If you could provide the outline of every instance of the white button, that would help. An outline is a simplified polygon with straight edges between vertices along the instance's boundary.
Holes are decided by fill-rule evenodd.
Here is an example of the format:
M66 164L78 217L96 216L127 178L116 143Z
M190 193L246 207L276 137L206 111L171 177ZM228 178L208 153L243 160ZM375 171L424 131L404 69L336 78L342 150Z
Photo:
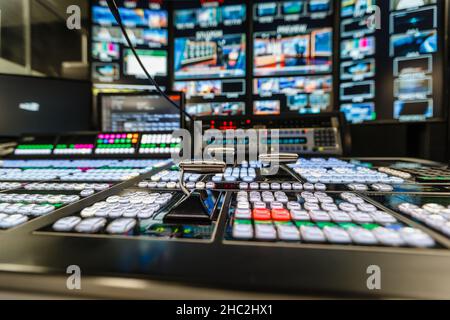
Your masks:
M299 241L300 239L300 233L298 229L294 226L279 225L277 228L278 230L278 236L280 240L287 241Z
M350 235L343 229L334 227L325 227L323 231L325 235L329 242L337 244L348 244L352 242Z
M72 216L70 217L66 217L59 220L53 225L53 230L57 231L58 232L68 232L72 231L75 227L82 219L79 217Z
M307 226L301 226L300 229L302 239L306 242L319 243L325 242L326 240L325 236L321 229L317 227Z
M277 233L275 228L273 225L263 224L256 224L255 227L255 237L260 240L276 240L277 238Z
M329 214L331 218L332 221L337 222L351 222L352 220L352 219L349 215L349 214L343 211L330 211Z
M354 242L358 244L365 245L374 245L378 243L378 241L372 232L368 230L361 228L350 228L348 231L353 241Z
M233 228L232 233L233 238L238 239L246 239L244 240L252 239L253 237L253 228L251 224L234 224Z
M325 211L321 211L313 210L314 211L310 211L309 214L311 218L312 221L321 222L326 222L331 221L331 219L330 215L326 212Z

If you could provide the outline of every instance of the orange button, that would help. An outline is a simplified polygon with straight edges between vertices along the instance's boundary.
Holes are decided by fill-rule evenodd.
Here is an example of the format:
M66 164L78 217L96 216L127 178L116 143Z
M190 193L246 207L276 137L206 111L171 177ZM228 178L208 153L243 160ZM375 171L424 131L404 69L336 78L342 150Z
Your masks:
M271 214L269 209L253 209L253 216L254 220L263 221L271 220Z
M291 220L291 216L289 211L285 209L273 209L272 212L272 219L276 221L289 221Z

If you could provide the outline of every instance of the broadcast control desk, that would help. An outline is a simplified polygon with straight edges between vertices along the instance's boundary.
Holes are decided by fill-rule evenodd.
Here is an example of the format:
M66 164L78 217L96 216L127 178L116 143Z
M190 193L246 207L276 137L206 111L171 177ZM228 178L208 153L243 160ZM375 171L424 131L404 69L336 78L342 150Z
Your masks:
M296 162L290 163L271 176L264 175L267 163L259 161L246 161L227 166L223 173L185 172L182 178L190 196L181 191L179 167L170 160L170 152L180 147L180 141L167 135L122 133L81 134L73 137L24 137L11 156L0 161L0 290L23 292L32 296L136 298L306 298L317 297L450 298L450 170L441 164L412 159L355 159L339 157L344 139L337 131L306 127L303 133L321 145L303 151ZM280 138L282 148L293 148L306 141ZM81 290L71 290L77 283L72 276L81 271ZM323 144L336 146L337 154L325 148ZM287 129L279 135L290 135Z

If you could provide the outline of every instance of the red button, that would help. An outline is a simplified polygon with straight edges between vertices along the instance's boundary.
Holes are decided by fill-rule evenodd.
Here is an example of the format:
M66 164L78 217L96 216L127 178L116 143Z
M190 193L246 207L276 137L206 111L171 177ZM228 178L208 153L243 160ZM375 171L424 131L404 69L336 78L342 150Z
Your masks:
M273 209L272 212L272 219L276 221L289 221L291 220L291 216L289 211L285 209Z
M271 220L271 214L269 209L253 209L253 216L254 220L263 221Z

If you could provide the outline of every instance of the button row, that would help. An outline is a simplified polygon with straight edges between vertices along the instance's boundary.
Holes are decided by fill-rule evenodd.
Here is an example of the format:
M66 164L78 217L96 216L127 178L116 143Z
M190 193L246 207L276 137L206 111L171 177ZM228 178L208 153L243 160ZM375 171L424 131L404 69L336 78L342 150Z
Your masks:
M403 203L398 206L399 211L425 224L433 229L443 233L450 238L450 206L446 207L442 205L433 203L429 203L425 204L421 207L413 204L407 203Z
M256 182L250 183L243 182L239 184L239 189L244 190L283 190L287 191L292 190L299 191L303 190L312 191L326 191L327 188L326 185L319 183L314 184L308 183L303 184L294 182L293 183L289 182L280 183L276 182L270 183L264 182L258 183Z
M143 189L147 188L152 189L169 189L173 190L176 189L180 189L180 184L177 182L159 182L147 181L143 181L138 184L139 189L140 188L144 188ZM196 189L198 190L209 189L213 189L216 187L215 183L211 182L207 182L207 183L199 181L200 182L186 182L184 185L187 189L192 190Z
M122 196L113 196L106 199L106 201L99 202L82 210L80 214L82 218L97 217L106 217L114 219L123 217L130 218L149 219L169 202L172 198L172 194L166 193L161 194L157 193L135 192L137 193L132 193Z
M75 195L64 195L58 194L60 195L48 194L30 194L4 193L0 193L0 202L10 202L15 203L19 202L30 203L38 203L61 204L67 204L79 201L81 196Z
M369 225L361 226L349 223L344 224L303 222L294 224L292 223L252 223L248 221L235 221L233 226L232 233L233 238L239 240L279 241L313 243L326 243L346 245L354 244L359 245L380 245L394 247L406 246L426 248L435 246L435 241L429 236L420 230L407 227L396 226L394 227L385 227L374 225Z
M50 204L24 204L18 203L14 204L8 203L0 203L0 213L11 215L19 214L27 216L40 216L48 214L56 210L55 206Z
M132 230L137 224L137 219L150 219L169 203L173 196L171 193L130 192L123 195L109 197L104 201L95 204L82 210L79 217L74 216L63 218L54 223L53 230L59 232L97 233L104 230L108 233L113 234L125 234Z
M108 184L84 183L32 183L23 187L27 190L36 190L59 191L82 191L87 189L90 190L100 191L107 190L112 185Z
M106 232L110 234L126 234L131 231L136 227L137 223L136 219L128 218L122 218L114 220L108 224L107 219L103 218L96 217L92 218L82 219L79 217L71 216L58 220L53 226L53 230L60 232L72 232L93 234L101 231L106 227Z
M21 183L13 182L0 182L0 190L10 190L17 189L22 187L22 185Z

